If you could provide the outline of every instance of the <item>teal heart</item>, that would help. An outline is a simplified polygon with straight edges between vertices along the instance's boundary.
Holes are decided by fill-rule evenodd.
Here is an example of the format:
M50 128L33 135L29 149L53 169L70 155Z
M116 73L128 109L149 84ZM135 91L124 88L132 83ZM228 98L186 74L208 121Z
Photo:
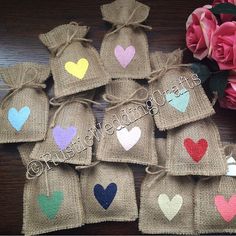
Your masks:
M186 89L183 89L179 91L180 95L178 96L176 96L176 94L172 92L165 95L166 97L167 102L176 109L181 112L185 112L189 103L190 94L189 93Z
M41 209L43 214L44 214L49 218L47 219L52 219L56 216L59 209L62 203L63 199L63 192L57 191L55 191L51 196L47 196L43 194L38 195L38 203Z
M29 107L27 106L25 106L18 111L13 107L8 110L8 119L11 125L15 130L20 131L27 120L28 120L30 113L31 112Z

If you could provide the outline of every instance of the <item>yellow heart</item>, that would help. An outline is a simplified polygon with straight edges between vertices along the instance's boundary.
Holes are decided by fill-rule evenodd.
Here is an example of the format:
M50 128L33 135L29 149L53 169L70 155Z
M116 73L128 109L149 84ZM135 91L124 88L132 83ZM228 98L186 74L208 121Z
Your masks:
M82 58L76 63L70 61L65 64L65 67L66 71L79 79L83 79L88 69L89 65L89 63L87 59L83 58Z

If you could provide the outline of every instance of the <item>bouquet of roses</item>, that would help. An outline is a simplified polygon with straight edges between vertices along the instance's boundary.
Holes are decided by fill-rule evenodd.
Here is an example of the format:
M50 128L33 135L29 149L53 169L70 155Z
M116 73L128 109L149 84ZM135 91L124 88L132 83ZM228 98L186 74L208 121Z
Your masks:
M207 5L196 9L188 18L186 25L186 42L188 49L192 52L194 57L199 61L193 64L193 68L203 82L209 81L208 82L211 92L217 94L220 105L222 107L236 110L236 0L214 0L212 5Z

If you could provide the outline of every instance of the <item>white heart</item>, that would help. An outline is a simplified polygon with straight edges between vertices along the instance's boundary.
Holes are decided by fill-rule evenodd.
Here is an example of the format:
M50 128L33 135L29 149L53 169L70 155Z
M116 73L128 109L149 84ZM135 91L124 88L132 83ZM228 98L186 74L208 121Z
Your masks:
M170 200L168 196L165 194L160 194L158 198L158 203L160 207L160 208L167 219L170 221L174 218L179 211L183 203L183 199L181 195L177 194Z
M133 128L129 131L125 128L120 126L120 127L117 128L116 134L119 141L123 148L127 151L131 149L139 140L141 136L141 129L139 127L135 127Z
M232 165L228 165L228 169L226 175L227 176L236 176L236 162L234 158L232 157L231 157L227 159L227 164L231 164Z

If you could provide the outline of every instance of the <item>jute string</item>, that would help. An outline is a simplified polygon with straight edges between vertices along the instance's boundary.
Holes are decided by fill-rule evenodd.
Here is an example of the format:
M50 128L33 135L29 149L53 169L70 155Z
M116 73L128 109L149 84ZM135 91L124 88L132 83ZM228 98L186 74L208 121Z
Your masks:
M98 163L99 165L100 161L95 161L97 162L93 162L89 165L83 166L76 166L75 169L78 170L89 169L87 168L95 167Z
M100 106L101 104L92 100L84 98L73 98L69 100L65 101L58 101L57 103L55 98L53 98L50 100L50 104L53 106L59 106L59 107L56 111L53 117L50 127L51 128L55 127L56 120L59 114L66 105L73 103L79 103L84 105L89 106L89 103L92 103Z
M152 175L156 175L156 177L152 179L152 181L148 184L148 188L150 188L153 184L155 182L159 179L167 174L167 173L166 169L167 170L164 166L156 165L155 166L155 167L161 169L156 171L151 171L150 168L150 166L146 167L145 171L146 171L147 174Z
M76 22L70 22L69 25L71 25L75 26L75 30L70 35L70 30L68 27L67 31L66 38L65 42L59 43L49 47L50 50L55 50L55 55L56 57L60 57L60 56L64 51L71 43L76 41L83 42L87 42L91 43L92 41L93 40L79 37L75 37L79 30L79 24Z
M119 21L115 22L113 20L113 26L110 33L106 34L106 38L107 37L119 31L123 28L128 26L132 26L136 28L139 27L141 27L145 29L150 30L152 29L152 27L142 24L137 21L135 22L131 22L132 19L139 7L140 7L142 6L137 6L133 11L125 23L117 22ZM109 20L104 17L103 20L106 21L110 22Z
M107 102L112 105L111 107L107 108L107 111L109 111L113 109L117 108L125 104L130 103L136 104L139 105L145 105L144 102L146 102L148 98L148 93L147 89L143 88L140 88L135 91L126 99L121 98L110 94L105 94L103 95L103 99ZM135 98L135 95L138 95L136 94L142 90L146 92L146 95L142 98Z
M35 73L33 79L29 81L24 83L17 87L14 87L10 85L5 85L9 87L0 87L0 91L9 91L9 93L2 101L1 105L1 109L3 109L5 105L6 102L15 94L24 88L42 89L45 89L47 85L34 82L37 76L37 72L38 73L36 69L32 67L33 68L28 68L24 71L23 72L21 76L22 76L23 79L24 77L30 69L33 69Z

